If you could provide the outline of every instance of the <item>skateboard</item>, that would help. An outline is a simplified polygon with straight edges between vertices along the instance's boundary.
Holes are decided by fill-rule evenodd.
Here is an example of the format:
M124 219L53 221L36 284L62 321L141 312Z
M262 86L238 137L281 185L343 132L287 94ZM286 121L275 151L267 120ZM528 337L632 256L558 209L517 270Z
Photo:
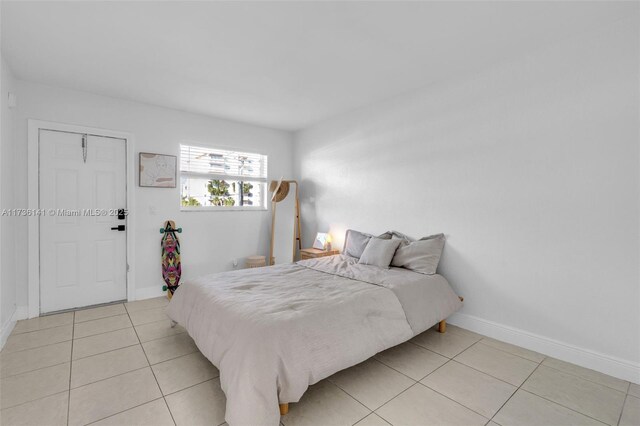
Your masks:
M162 255L162 276L165 283L163 287L163 291L167 291L167 296L170 300L178 287L181 275L180 243L176 233L182 233L182 228L176 228L174 221L169 220L165 222L164 227L160 229L160 233L163 234L161 241Z

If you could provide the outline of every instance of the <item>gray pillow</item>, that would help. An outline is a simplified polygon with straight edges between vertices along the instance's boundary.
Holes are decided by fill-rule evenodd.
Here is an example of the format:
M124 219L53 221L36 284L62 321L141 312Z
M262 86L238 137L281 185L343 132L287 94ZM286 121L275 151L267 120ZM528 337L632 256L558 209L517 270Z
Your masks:
M363 252L369 241L374 235L364 233L350 229L346 231L344 247L343 248L343 254L356 258L360 258ZM378 238L385 239L390 239L391 235L386 233L379 236Z
M377 266L379 267L388 269L395 252L402 241L399 239L391 239L371 238L366 246L358 263Z
M408 241L409 242L414 241L414 239L408 236L407 235L397 231L387 231L385 234L391 235L391 238L396 239L403 239Z
M411 241L404 240L397 249L391 263L391 266L398 267L402 267L419 273L431 275L436 273L437 268L445 242L445 238L444 234L437 234L431 236L425 237L417 241Z

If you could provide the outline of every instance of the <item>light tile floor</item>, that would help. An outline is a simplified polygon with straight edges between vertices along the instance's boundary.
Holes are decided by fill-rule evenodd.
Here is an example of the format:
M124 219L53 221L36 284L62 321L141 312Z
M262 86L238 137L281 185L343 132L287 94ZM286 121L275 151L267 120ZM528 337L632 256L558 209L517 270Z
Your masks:
M388 350L356 366L338 373L310 387L299 403L291 404L289 413L281 419L283 425L352 425L365 426L402 425L607 425L617 426L640 425L640 386L502 342L450 325L445 335L430 330L399 346ZM219 425L224 424L225 396L220 387L218 370L200 354L192 339L179 326L172 328L164 313L166 297L137 302L119 304L21 321L16 326L0 356L0 423L5 426L22 425Z

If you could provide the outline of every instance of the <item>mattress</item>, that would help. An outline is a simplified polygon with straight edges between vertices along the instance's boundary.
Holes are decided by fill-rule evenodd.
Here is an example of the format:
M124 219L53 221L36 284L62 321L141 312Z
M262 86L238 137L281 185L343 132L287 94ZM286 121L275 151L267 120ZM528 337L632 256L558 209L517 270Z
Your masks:
M278 404L298 401L309 386L341 370L357 364L386 349L399 344L424 331L460 308L461 303L447 281L441 275L424 275L399 268L384 269L373 266L358 264L356 259L340 255L263 268L255 268L207 275L184 283L175 293L167 308L168 316L186 328L200 350L220 371L220 382L227 399L225 420L231 425L278 425L280 418Z

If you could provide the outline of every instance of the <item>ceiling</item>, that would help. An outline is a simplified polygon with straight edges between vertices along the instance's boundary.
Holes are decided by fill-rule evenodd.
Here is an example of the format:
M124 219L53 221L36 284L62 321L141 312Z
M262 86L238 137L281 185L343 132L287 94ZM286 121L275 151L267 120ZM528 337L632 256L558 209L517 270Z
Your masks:
M346 111L531 51L592 27L605 25L637 11L637 4L618 2L233 2L2 2L2 53L17 78L267 126L289 130L300 129Z

